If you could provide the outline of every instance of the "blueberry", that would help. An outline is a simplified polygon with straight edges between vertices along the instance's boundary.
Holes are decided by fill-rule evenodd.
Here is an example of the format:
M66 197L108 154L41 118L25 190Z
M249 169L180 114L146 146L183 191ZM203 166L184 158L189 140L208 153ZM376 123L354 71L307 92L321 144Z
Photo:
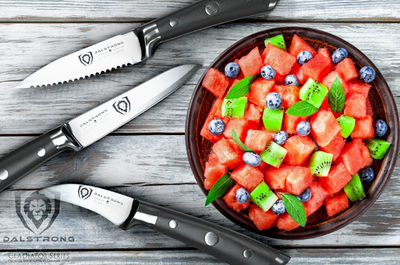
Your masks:
M215 118L209 122L209 131L214 135L220 135L224 132L225 128L225 124L221 119L217 118Z
M376 74L374 69L373 68L369 66L364 66L366 67L361 68L359 72L359 76L360 80L366 83L372 82L375 78Z
M241 70L239 64L235 62L229 62L225 67L224 72L227 77L232 79L237 78L240 74Z
M261 157L257 154L253 152L245 152L242 157L243 161L250 166L255 167L259 166L261 163Z
M375 177L375 175L373 169L371 167L367 167L363 169L360 172L361 177L360 175L362 181L367 182L372 182Z
M245 203L249 201L250 197L250 195L248 191L244 188L239 188L236 192L236 196L237 200L241 203Z
M270 66L271 65L266 65L261 68L261 75L264 79L269 80L273 80L275 78L276 74L276 73L275 69Z
M295 75L291 74L292 75L287 75L285 78L285 85L288 85L299 86L299 81L297 77Z
M306 188L301 194L296 196L301 202L305 202L311 199L312 193L310 189L308 188Z
M387 131L388 127L385 121L379 119L379 120L376 121L375 126L375 134L380 137L385 135Z
M346 49L342 48L339 48L333 52L332 57L332 62L335 64L337 64L343 60L348 56L348 53Z
M297 126L297 133L302 136L306 136L310 133L311 129L310 123L307 121L304 121L300 122Z
M279 215L285 213L286 210L284 205L283 200L279 200L275 202L271 209L274 214Z
M280 131L276 133L273 137L274 142L280 145L286 144L285 143L288 138L288 133L285 131Z
M302 51L298 54L297 59L298 63L301 65L302 65L306 63L312 59L312 54L308 51Z
M269 109L279 109L282 105L282 100L281 96L277 93L275 92L271 92L273 93L269 93L266 98L266 104Z

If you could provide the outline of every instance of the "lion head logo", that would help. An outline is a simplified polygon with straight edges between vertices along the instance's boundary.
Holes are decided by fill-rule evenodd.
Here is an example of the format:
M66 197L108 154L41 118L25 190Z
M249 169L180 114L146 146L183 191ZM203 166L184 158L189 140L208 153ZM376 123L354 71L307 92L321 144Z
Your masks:
M131 105L129 100L128 97L123 97L114 103L113 106L117 112L124 115L130 112L131 108Z
M92 52L89 52L79 55L79 59L81 63L85 66L88 66L92 64L93 62L93 56Z

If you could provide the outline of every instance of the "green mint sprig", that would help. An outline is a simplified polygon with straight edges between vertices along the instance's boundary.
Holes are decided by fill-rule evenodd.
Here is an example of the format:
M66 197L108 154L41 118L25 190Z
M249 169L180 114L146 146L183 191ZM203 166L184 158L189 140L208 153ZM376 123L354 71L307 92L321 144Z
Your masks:
M304 207L300 201L297 197L291 194L282 193L282 199L287 212L292 218L295 222L299 224L300 226L305 227L306 223L306 215Z
M328 94L328 101L330 109L335 112L340 112L343 110L345 103L345 94L339 78L340 77L336 77L336 78L332 85Z
M234 180L230 177L228 173L226 173L218 179L214 185L213 185L208 194L206 199L205 206L209 205L212 202L218 198L226 193L229 189L235 185L235 180Z

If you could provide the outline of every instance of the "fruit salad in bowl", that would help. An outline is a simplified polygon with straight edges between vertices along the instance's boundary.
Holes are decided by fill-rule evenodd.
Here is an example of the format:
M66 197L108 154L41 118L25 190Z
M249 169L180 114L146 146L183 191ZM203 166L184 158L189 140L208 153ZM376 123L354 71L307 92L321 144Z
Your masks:
M186 138L189 160L196 179L206 196L205 205L212 204L227 217L236 223L256 233L278 238L301 239L323 235L334 231L350 223L360 215L378 198L394 167L398 151L398 114L390 89L379 71L370 60L352 45L330 34L313 29L297 28L281 28L259 32L239 41L220 55L205 72L194 93L188 113Z

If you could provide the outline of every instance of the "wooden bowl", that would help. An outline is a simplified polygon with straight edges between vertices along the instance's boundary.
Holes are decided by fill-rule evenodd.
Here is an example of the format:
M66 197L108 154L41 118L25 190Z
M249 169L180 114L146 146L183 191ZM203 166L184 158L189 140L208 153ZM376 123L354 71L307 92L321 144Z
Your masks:
M295 33L315 48L324 47L329 49L331 53L338 47L342 47L346 49L358 68L369 65L375 69L376 76L369 94L369 98L373 107L374 119L382 119L386 121L389 128L386 140L392 144L383 160L374 160L372 167L377 176L374 182L364 187L366 191L366 198L356 203L352 203L348 210L332 218L328 217L324 206L307 218L307 225L287 232L275 228L261 231L258 230L246 214L235 212L226 205L221 197L212 203L222 214L235 223L253 232L270 237L284 239L303 239L321 236L337 230L352 222L367 210L380 195L395 166L399 147L399 121L397 108L389 87L378 69L366 56L351 44L335 36L325 32L313 29L296 27L286 27L262 31L249 36L239 41L224 51L210 66L223 72L225 65L246 54L257 45L263 50L265 39L279 34L283 34L288 48ZM201 85L206 71L195 88L189 107L186 122L186 142L188 158L194 175L200 187L207 197L208 192L203 186L205 164L213 144L199 135L200 131L216 97Z

